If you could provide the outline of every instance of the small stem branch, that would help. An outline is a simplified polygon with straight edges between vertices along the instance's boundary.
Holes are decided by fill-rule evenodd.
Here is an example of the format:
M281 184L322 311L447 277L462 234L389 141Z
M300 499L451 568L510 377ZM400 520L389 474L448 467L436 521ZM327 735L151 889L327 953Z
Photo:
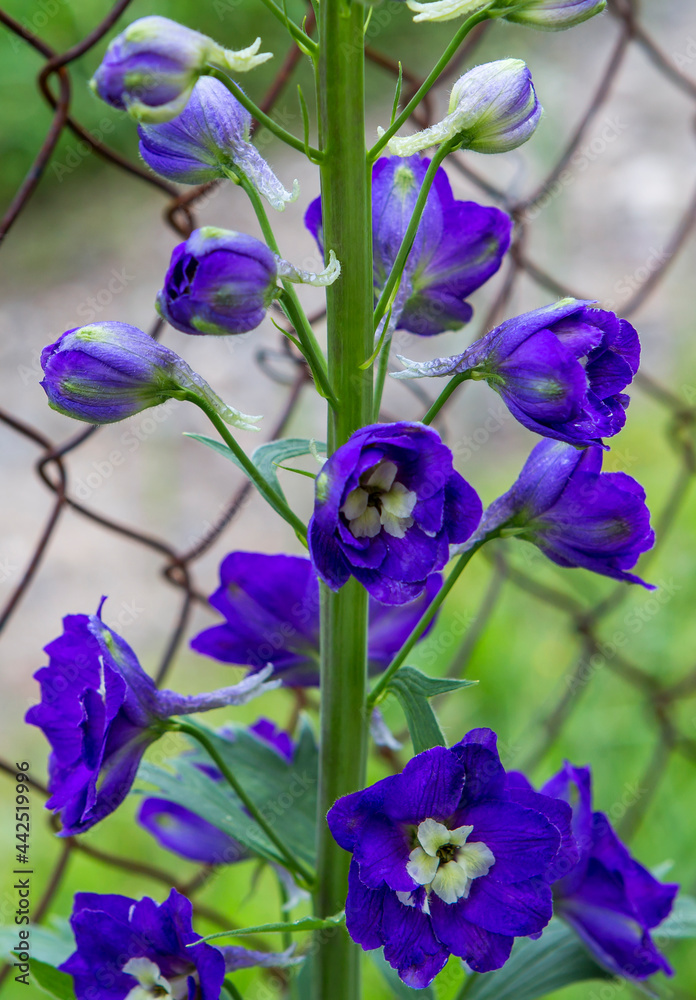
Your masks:
M305 525L291 509L287 503L273 488L261 474L257 468L238 443L223 420L211 406L202 398L192 393L187 393L186 398L197 405L204 412L216 429L247 475L267 502L276 510L285 521L291 525L301 540L306 539L307 530Z
M437 171L449 152L457 146L458 142L456 138L440 145L437 150L428 168L415 205L409 224L390 272L375 309L373 321L375 331L386 312L401 278L419 226L431 187L434 181Z
M435 84L450 62L466 37L476 25L486 20L489 16L487 8L475 14L462 24L424 82L404 109L369 151L368 156L370 161L375 161L388 142L406 122L425 96Z
M374 393L373 418L374 422L378 422L384 388L389 361L392 339L391 334L386 337L379 356L376 376L375 380Z
M339 402L330 384L326 362L306 316L293 289L287 287L288 283L283 281L284 289L279 298L281 304L287 316L297 333L302 352L309 366L320 394L329 402L333 409L338 408Z
M283 9L272 0L261 0L266 7L286 28L301 50L305 52L315 61L318 51L318 44L304 32L301 27L291 20Z
M224 84L227 88L239 102L261 124L267 128L277 137L288 145L302 153L308 153L314 162L320 162L322 155L320 151L311 146L305 146L305 142L287 131L264 112L249 98L235 82L219 70L212 70L210 74Z
M467 371L454 376L448 383L422 419L422 423L430 425L456 388L463 382L471 378L471 372Z
M463 571L473 556L488 538L485 538L473 545L469 550L462 554L442 587L386 670L368 696L367 705L370 710L382 699L390 681L404 663L414 646L435 616L440 607L454 586Z
M169 727L174 731L182 732L194 739L205 749L248 812L281 854L290 870L301 876L305 883L312 885L315 880L315 873L311 871L290 852L280 837L266 820L240 784L219 753L205 731L193 722L176 721Z

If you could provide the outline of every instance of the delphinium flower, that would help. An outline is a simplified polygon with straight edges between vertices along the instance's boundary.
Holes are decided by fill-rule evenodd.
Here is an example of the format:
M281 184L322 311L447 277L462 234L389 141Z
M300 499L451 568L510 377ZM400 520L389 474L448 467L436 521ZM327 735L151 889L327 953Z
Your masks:
M146 797L138 812L138 821L158 842L161 846L190 860L209 865L231 864L251 857L250 851L233 838L200 816L194 811L169 800L156 797ZM262 718L249 727L249 732L276 751L285 759L291 762L294 754L294 744L289 734L281 730L270 720ZM214 781L222 781L222 773L212 764L197 764ZM234 741L235 731L229 727L224 727L216 734L221 738Z
M625 411L630 399L624 392L639 368L640 344L635 328L612 313L575 299L564 299L555 304L527 313L503 323L458 355L420 363L400 358L407 370L395 374L396 379L467 374L477 379L485 379L501 395L514 417L535 433L579 445L596 444L620 431L625 423Z
M283 966L296 962L289 953L267 953L248 950L240 946L215 947L201 940L192 927L192 903L174 889L161 905L148 897L138 900L123 896L92 893L77 893L70 922L75 936L76 951L58 968L72 976L76 1000L146 1000L153 997L168 997L174 1000L218 1000L226 973L254 966Z
M264 554L249 552L233 552L224 559L220 567L221 585L210 598L210 603L225 617L225 623L213 626L198 634L191 642L192 649L224 662L246 665L256 672L268 664L273 664L273 675L290 687L319 684L319 614L320 600L318 578L310 560L301 556ZM427 579L424 593L412 603L393 608L371 599L368 639L368 666L372 673L385 669L418 622L442 584L441 575L436 573Z
M643 488L633 478L622 472L601 473L603 453L599 447L579 449L567 444L545 440L534 448L517 481L508 492L494 502L484 513L478 530L467 545L493 533L512 535L533 543L552 561L563 567L581 567L615 579L652 588L639 577L629 572L642 553L650 549L655 541Z
M194 335L235 335L254 329L262 322L268 308L281 292L278 281L281 277L294 282L321 286L330 284L340 275L340 265L332 251L327 269L318 273L300 270L271 251L264 243L249 235L213 227L204 227L193 232L188 239L174 249L162 290L158 293L156 305L160 315L179 331Z
M260 37L248 48L237 51L225 49L208 37L165 17L149 16L135 21L111 42L102 61L91 82L92 88L104 101L141 121L162 122L172 118L183 110L199 77L213 68L228 72L245 72L271 59L271 53L259 53Z
M337 843L352 854L345 922L353 940L367 950L384 946L384 956L410 987L425 988L453 954L465 960L473 971L485 972L500 968L508 958L515 937L539 934L553 915L549 871L577 862L577 852L570 831L571 808L559 809L560 803L541 794L520 805L506 787L506 775L497 753L495 733L478 728L448 750L439 746L415 756L399 775L389 777L364 790L340 798L328 813L328 824Z
M520 59L505 59L477 66L469 71L456 82L451 92L447 115L439 122L409 137L392 137L388 143L389 151L398 156L408 156L433 146L456 141L456 148L464 148L483 153L500 153L514 149L528 140L536 129L542 114L528 67ZM378 129L380 136L385 130Z
M660 971L671 975L670 967L655 945L650 934L669 914L679 889L678 885L661 883L634 859L618 837L606 815L592 809L591 771L588 767L578 768L566 762L562 770L541 789L543 793L573 804L573 831L579 850L579 861L569 869L558 868L563 877L554 884L554 912L571 925L600 964L616 975L633 979L643 979ZM518 776L518 783L526 782Z
M166 731L168 720L173 716L196 713L230 705L239 705L278 685L278 681L267 681L270 669L251 675L236 685L200 695L186 696L167 690L158 690L126 642L101 621L101 608L96 616L70 615L64 619L64 633L46 647L50 663L34 675L41 685L41 702L29 710L25 721L42 729L52 748L49 760L49 797L46 807L60 814L63 836L82 833L116 809L129 793L144 751Z
M308 530L309 553L319 575L331 589L338 590L352 574L381 604L403 604L420 596L426 589L428 577L448 562L450 544L465 541L475 529L481 516L481 503L475 491L452 466L452 454L432 428L414 422L370 425L358 430L330 456L316 479L315 508Z
M138 129L141 155L150 168L161 176L178 183L200 184L223 178L238 179L239 173L247 178L274 208L281 211L299 195L299 186L295 180L292 192L287 192L266 161L251 142L251 115L219 80L204 76L197 83L186 106L178 116L162 124L141 124Z
M463 17L469 17L485 9L491 17L498 17L542 30L563 30L577 25L606 9L606 0L496 0L492 4L490 0L432 0L432 2L419 2L419 0L407 0L407 6L416 13L414 21L424 21L441 22Z
M474 310L465 299L496 273L509 246L512 222L508 216L497 209L455 199L445 170L438 168L406 266L391 318L392 326L425 336L460 327L471 319ZM372 176L372 221L374 282L376 297L381 292L392 268L415 206L430 160L415 155L408 158L382 157L374 164ZM321 197L310 203L304 222L323 252Z
M224 403L204 380L178 355L136 327L121 322L100 322L68 331L42 351L41 360L44 377L41 383L52 408L73 418L97 424L120 421L149 407L158 405L171 398L185 399L192 395L202 399L228 423L243 429L254 429L259 418L245 415Z

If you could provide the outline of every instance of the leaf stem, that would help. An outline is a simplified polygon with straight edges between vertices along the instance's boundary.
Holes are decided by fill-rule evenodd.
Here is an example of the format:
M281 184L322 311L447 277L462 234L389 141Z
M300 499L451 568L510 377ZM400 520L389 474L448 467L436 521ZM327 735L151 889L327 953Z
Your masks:
M368 709L372 709L383 697L392 678L404 663L414 646L435 616L440 607L454 586L463 571L473 556L488 538L486 537L475 544L460 556L454 568L447 578L443 586L425 612L384 673L379 679L367 698Z
M320 930L341 926L345 923L345 913L342 911L336 915L323 919L312 917L305 917L293 922L285 921L265 924L234 930L217 932L199 939L190 946L194 946L202 941L209 941L227 937L239 937L264 933L279 933L286 934Z
M238 85L225 74L218 70L212 70L210 74L223 83L232 94L260 124L269 129L275 136L288 145L302 153L307 153L313 161L320 162L322 155L320 151L311 146L305 146L304 140L298 138L283 128L257 106L242 90Z
M317 876L294 856L288 849L281 838L263 816L220 755L204 729L194 722L178 720L169 727L174 731L184 733L197 741L206 751L249 813L283 857L288 868L302 878L306 887L313 885Z
M440 394L433 403L430 408L422 419L422 423L429 425L434 419L457 387L464 381L471 379L472 375L470 371L456 374L448 383Z
M315 60L318 52L318 44L304 32L301 27L289 18L286 12L279 7L273 0L261 0L267 9L284 25L301 50Z
M339 402L330 384L325 358L316 339L306 316L293 289L287 287L284 281L284 288L279 297L279 301L297 334L303 355L306 359L320 395L328 401L334 410L338 407Z
M466 37L475 26L488 18L488 8L478 12L464 22L455 34L428 76L401 113L378 140L368 153L368 159L374 162L392 137L406 122L425 96L435 84L450 62Z
M301 540L306 539L307 530L305 525L289 506L283 497L278 494L263 476L256 466L238 443L218 413L205 400L191 392L186 394L186 398L197 405L206 415L216 429L247 475L267 502L285 521L291 525Z

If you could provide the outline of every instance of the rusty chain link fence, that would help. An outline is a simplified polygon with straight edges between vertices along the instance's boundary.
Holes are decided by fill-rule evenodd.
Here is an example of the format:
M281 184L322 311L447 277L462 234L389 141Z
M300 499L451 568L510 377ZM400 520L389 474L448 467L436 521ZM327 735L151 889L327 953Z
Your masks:
M587 601L537 578L533 559L525 570L501 547L489 560L492 564L488 587L450 663L449 672L463 672L507 589L520 588L528 597L560 613L577 649L577 657L552 700L543 698L532 728L535 739L513 754L515 766L533 767L557 740L595 677L606 668L639 695L652 734L652 752L640 783L641 794L625 808L618 832L629 840L649 812L674 755L696 767L696 721L681 709L696 693L696 662L672 665L667 680L606 625L632 592L620 584L599 601ZM459 154L449 157L450 174L458 172L486 198L509 212L515 221L514 240L493 302L489 302L482 329L487 329L502 319L519 283L527 280L550 298L590 292L537 264L531 244L536 220L550 203L563 198L579 153L629 60L639 50L662 83L689 101L696 117L696 74L688 75L689 57L677 61L653 40L635 0L610 0L610 14L604 16L615 37L609 59L596 79L581 81L585 105L560 155L534 190L523 197L479 174L479 162ZM71 460L86 441L101 431L91 426L56 442L17 412L0 407L0 418L7 434L20 436L36 446L35 474L53 497L50 512L38 529L36 546L0 612L0 630L10 621L41 572L46 551L69 510L103 530L152 550L161 561L162 576L180 595L179 611L166 639L156 678L163 682L187 634L193 607L206 602L195 581L196 565L245 508L252 489L249 483L239 486L214 524L185 550L132 524L110 519L71 492ZM207 197L213 184L181 192L107 146L77 120L72 109L71 65L98 44L127 12L132 0L120 0L86 37L64 52L56 52L27 26L0 9L2 27L44 60L37 79L40 93L53 112L44 140L0 224L1 239L22 222L22 216L48 168L63 133L70 132L114 170L128 175L134 184L150 185L165 202L164 222L184 239L196 225L197 205ZM658 406L665 423L664 445L676 460L676 473L654 518L658 545L641 563L641 574L688 513L689 492L696 474L696 389L674 390L645 371L637 376L634 397L645 396ZM211 875L205 868L183 885L172 872L70 838L56 842L55 868L44 876L42 896L34 906L33 919L40 923L49 911L71 856L76 851L108 865L150 878L194 896ZM680 191L682 211L661 253L647 266L618 311L633 321L682 257L696 228L696 191ZM310 377L303 362L281 337L292 380L283 376L284 406L268 439L282 436L301 403ZM463 65L471 65L491 24L478 27L414 118L419 128L428 124L433 106ZM292 45L261 105L269 114L290 85L302 54ZM377 47L378 37L367 48L368 60L397 79L399 63ZM404 66L403 104L415 93L423 79ZM230 926L229 918L200 903L196 912L222 927ZM694 992L677 980L663 995L687 1000ZM16 771L10 758L0 764L10 777ZM693 46L692 63L696 64L696 41L690 37L684 44ZM421 387L405 383L405 389L425 396ZM47 790L33 778L34 791L43 796ZM7 985L8 966L0 974L0 985ZM161 322L150 331L157 337ZM314 25L310 7L308 30ZM421 398L424 413L429 400Z

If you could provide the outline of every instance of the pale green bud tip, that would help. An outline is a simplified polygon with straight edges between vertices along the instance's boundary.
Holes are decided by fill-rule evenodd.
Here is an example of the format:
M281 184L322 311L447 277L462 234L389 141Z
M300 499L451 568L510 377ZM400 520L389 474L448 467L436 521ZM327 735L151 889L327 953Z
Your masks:
M477 13L491 4L477 0L434 0L434 2L422 3L417 0L407 0L407 5L409 9L415 12L414 22L430 21L435 22L443 22L463 17L469 17Z

